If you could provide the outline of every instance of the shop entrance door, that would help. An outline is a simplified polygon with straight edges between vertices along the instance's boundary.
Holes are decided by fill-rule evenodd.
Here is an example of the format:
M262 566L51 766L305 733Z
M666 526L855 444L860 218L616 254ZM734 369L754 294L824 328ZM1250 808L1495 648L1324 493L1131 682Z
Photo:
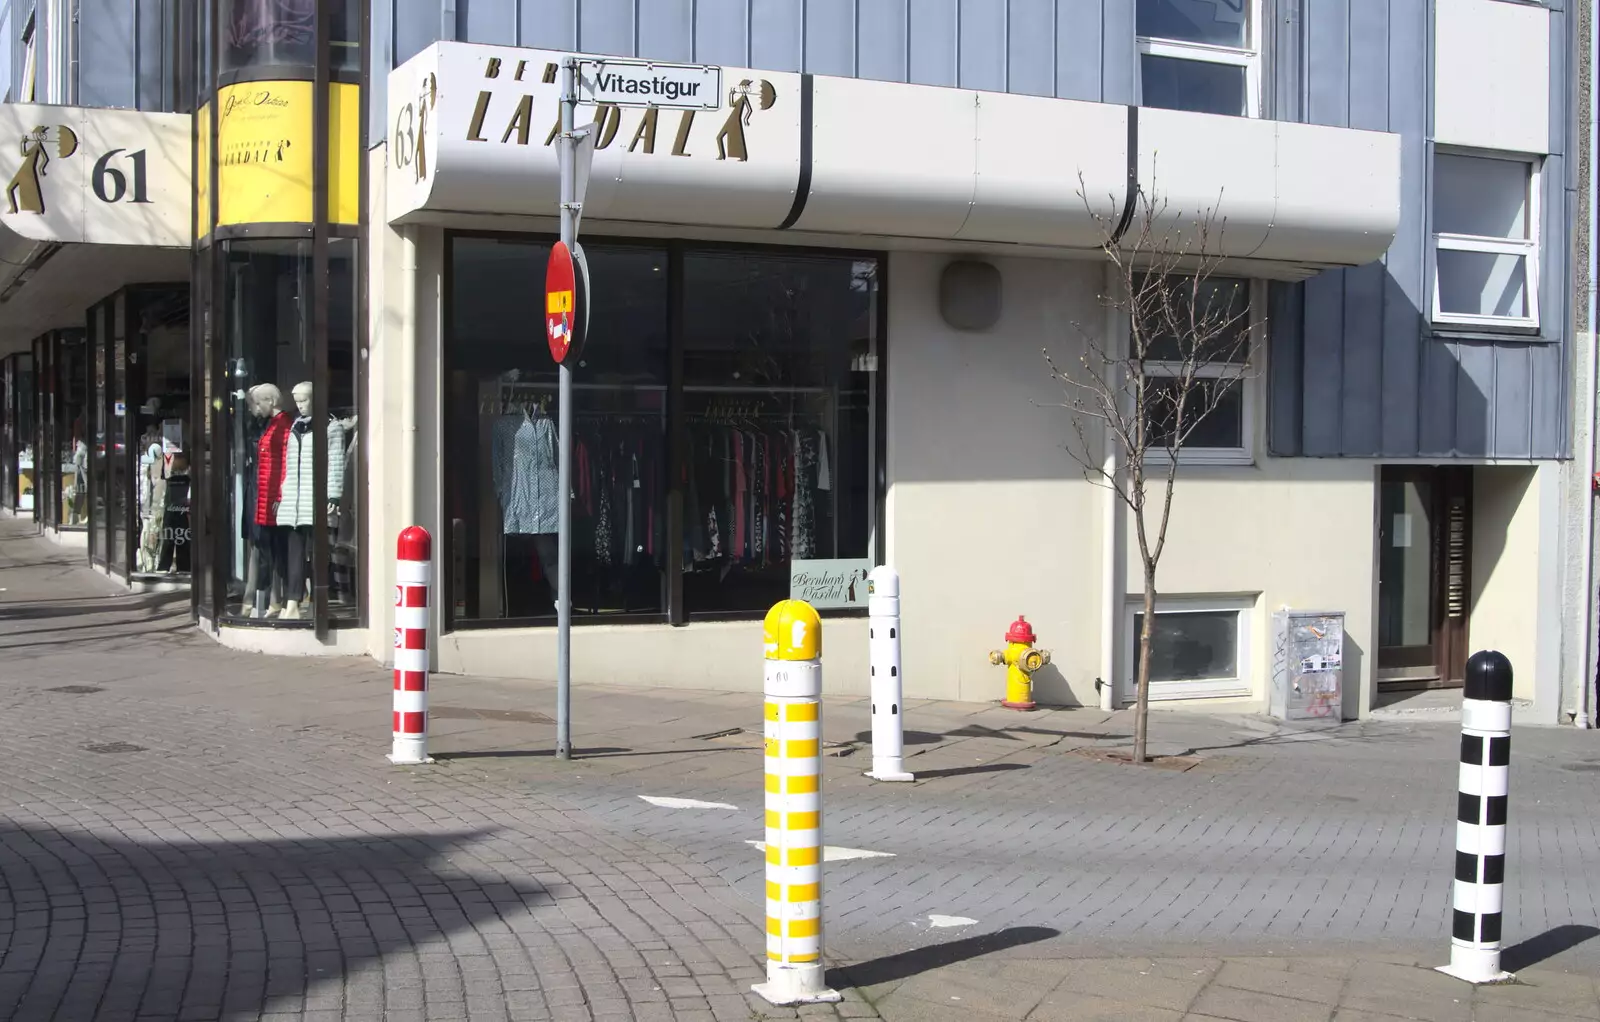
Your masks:
M1378 683L1384 689L1460 687L1464 676L1470 608L1471 467L1393 466L1381 469L1379 523Z

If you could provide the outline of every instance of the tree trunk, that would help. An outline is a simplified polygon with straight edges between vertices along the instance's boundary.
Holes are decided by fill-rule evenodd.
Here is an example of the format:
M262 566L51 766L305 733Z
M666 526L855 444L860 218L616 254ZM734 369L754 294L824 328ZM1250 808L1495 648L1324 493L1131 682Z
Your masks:
M1153 625L1155 597L1154 573L1147 569L1145 573L1143 600L1143 612L1139 640L1139 662L1136 674L1136 711L1132 762L1143 765L1146 761L1149 701L1150 648Z

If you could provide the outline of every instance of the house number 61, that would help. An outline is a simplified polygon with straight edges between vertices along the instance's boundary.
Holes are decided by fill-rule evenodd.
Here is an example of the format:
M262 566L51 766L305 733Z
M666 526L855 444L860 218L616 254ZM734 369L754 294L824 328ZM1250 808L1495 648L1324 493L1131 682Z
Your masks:
M111 165L111 161L125 150L119 148L111 150L100 157L93 168L91 182L95 194L102 202L113 203L122 201L128 191L128 180L123 171ZM130 201L136 203L150 203L147 190L146 149L126 154L126 159L132 163L133 187Z

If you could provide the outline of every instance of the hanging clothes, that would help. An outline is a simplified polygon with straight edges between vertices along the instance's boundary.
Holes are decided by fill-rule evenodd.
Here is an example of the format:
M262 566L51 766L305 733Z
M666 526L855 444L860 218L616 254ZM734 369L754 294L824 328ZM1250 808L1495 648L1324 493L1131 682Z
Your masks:
M291 420L287 413L280 411L272 415L257 441L255 523L259 526L272 526L277 524L279 505L281 501L285 470L285 455L291 428Z
M503 532L508 535L553 533L558 531L559 489L555 427L542 412L532 417L526 413L501 416L494 424L491 439L491 451L493 483L503 511Z

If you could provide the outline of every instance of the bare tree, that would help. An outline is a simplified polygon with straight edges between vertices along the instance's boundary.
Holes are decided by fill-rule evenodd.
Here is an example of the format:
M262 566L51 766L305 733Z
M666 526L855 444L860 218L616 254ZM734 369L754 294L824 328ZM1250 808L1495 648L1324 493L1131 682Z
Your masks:
M1146 762L1151 640L1155 614L1157 569L1165 548L1182 448L1199 435L1208 418L1241 386L1256 364L1247 282L1220 274L1225 226L1217 205L1191 216L1169 210L1166 200L1140 189L1131 215L1113 219L1084 203L1101 227L1101 246L1112 267L1111 284L1099 299L1125 327L1125 338L1076 325L1083 348L1074 365L1058 363L1046 348L1044 355L1053 377L1063 386L1075 440L1066 446L1090 483L1110 488L1132 514L1142 563L1143 609L1136 677L1137 693L1133 762Z

